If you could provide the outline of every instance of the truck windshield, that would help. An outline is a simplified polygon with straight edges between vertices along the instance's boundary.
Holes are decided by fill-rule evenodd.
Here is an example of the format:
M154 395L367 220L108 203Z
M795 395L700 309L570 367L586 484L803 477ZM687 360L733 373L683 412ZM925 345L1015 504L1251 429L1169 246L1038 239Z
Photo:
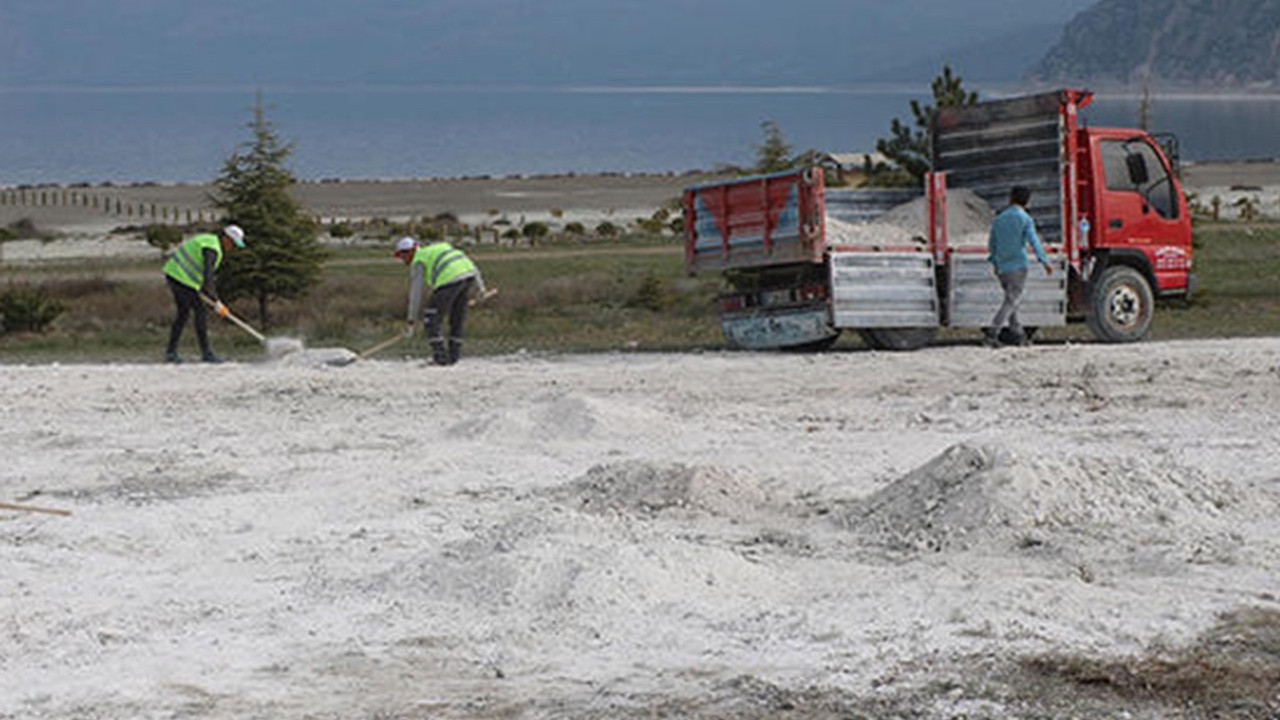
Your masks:
M1157 151L1144 141L1105 140L1100 144L1107 189L1115 191L1128 191L1140 193L1157 213L1167 219L1177 218L1178 208L1168 172ZM1141 157L1146 166L1147 178L1140 183L1135 182L1129 170L1129 155Z

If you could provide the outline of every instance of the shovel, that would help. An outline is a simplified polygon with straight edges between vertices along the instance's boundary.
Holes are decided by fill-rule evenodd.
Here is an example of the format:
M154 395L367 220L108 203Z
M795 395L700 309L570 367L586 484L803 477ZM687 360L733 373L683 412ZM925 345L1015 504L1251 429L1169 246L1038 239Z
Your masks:
M265 345L267 342L267 338L251 326L233 314L228 311L225 317L229 320L243 329L259 341ZM216 310L218 303L207 296L201 293L201 299L212 309Z
M0 502L0 509L27 512L51 514L65 516L70 516L72 513L66 510L12 503Z
M279 338L270 340L247 323L228 311L225 317L262 343L270 355L277 356L303 350L299 341L287 338ZM210 308L216 310L218 303L202 293L200 297Z
M498 292L498 288L487 288L485 291L470 299L468 303L469 307L474 307L483 303L495 296Z
M351 364L357 361L366 359L377 353L387 349L401 342L405 338L401 332L361 352L350 357L338 358L331 361L327 364L338 366L343 366Z

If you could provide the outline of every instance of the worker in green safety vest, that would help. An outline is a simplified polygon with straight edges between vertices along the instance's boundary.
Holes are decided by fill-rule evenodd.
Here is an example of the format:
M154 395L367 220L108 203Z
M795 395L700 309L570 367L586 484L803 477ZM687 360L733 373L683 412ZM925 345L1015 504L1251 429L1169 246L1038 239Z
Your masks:
M171 327L165 357L167 362L174 363L184 362L178 352L178 343L189 317L193 315L196 336L203 362L217 363L222 361L211 349L208 338L206 309L202 295L211 302L220 317L226 317L230 312L219 298L216 286L216 276L225 252L234 247L245 248L245 233L239 226L232 224L223 228L219 234L198 234L186 240L171 254L162 269L176 305L176 316Z
M405 337L412 337L420 317L432 351L433 363L440 365L456 364L460 357L470 296L474 287L484 294L484 282L478 267L461 251L446 242L434 242L422 247L413 237L403 237L396 242L394 255L411 268L410 291L407 323L404 333ZM425 312L421 312L424 289L430 292ZM448 325L448 338L443 334L446 321Z

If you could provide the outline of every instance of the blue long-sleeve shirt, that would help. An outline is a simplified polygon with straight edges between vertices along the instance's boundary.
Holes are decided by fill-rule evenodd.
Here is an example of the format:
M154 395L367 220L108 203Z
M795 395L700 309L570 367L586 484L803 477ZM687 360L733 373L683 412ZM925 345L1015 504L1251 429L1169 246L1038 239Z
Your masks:
M994 267L997 274L1027 270L1029 265L1025 246L1030 245L1039 261L1044 264L1048 264L1049 260L1036 231L1034 220L1021 205L1011 204L999 213L992 223L989 238L989 250L988 259Z

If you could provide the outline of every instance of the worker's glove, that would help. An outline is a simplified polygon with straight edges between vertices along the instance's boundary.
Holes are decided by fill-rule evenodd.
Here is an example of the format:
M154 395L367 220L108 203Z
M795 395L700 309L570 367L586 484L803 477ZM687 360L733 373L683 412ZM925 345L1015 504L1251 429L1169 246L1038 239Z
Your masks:
M406 339L412 338L416 330L416 324L414 320L409 320L404 327L403 333L403 337Z
M217 301L215 305L215 311L219 317L226 318L230 313L229 309L222 301Z

